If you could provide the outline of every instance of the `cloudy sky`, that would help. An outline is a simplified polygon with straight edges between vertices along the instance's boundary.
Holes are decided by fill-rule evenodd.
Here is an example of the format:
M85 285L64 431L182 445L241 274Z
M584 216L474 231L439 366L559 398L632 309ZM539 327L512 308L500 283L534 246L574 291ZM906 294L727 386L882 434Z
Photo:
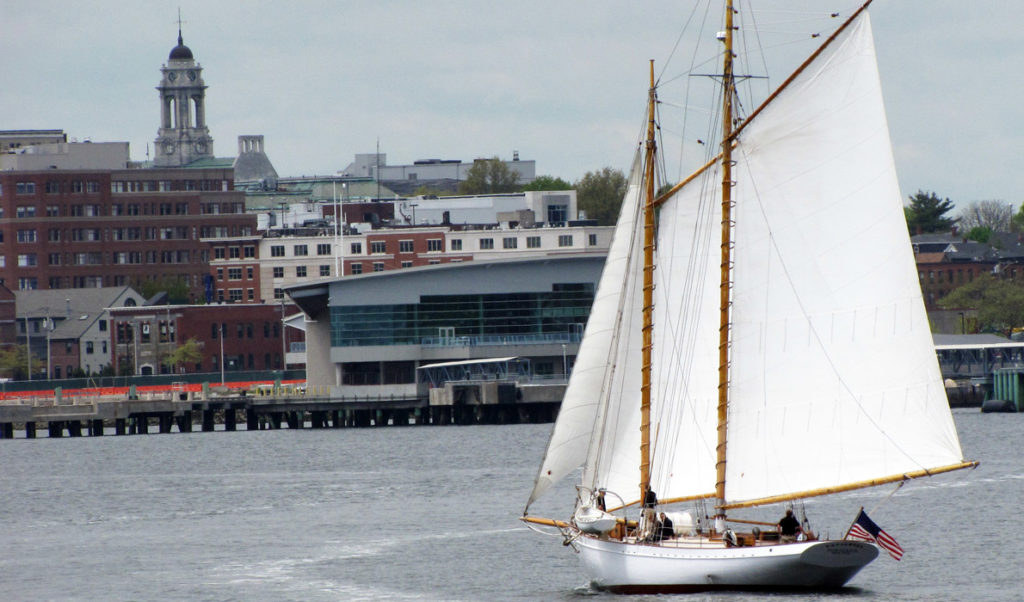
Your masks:
M250 1L168 0L83 2L66 0L0 0L0 129L60 128L78 140L129 141L133 158L142 160L158 129L158 74L176 40L180 6L184 39L202 67L207 88L207 120L218 156L234 156L239 134L264 134L268 155L281 176L337 173L358 153L373 152L378 142L392 165L427 158L462 159L518 154L537 161L537 172L572 180L605 166L626 170L641 123L647 84L647 59L655 59L659 77L670 84L661 92L669 177L676 177L697 157L698 120L707 103L697 89L685 97L686 72L708 73L718 15L710 16L699 48L693 44L704 16L703 0L625 2L621 0L484 2L478 1ZM925 189L961 203L995 198L1017 204L1024 200L1024 171L1018 167L1024 140L1022 109L1024 2L1017 0L876 0L871 11L891 132L904 195ZM800 56L813 50L812 33L836 27L829 12L851 13L858 0L770 0L771 11L747 11L743 0L744 24L756 21L763 33L757 45L769 59L755 58L747 72L770 77L751 81L753 99L784 78Z

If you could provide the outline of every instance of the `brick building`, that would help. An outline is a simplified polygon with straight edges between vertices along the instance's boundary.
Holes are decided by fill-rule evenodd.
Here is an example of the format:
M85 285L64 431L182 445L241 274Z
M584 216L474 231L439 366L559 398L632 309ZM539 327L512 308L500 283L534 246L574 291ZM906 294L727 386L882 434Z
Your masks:
M244 194L233 190L233 173L230 167L109 170L55 170L24 172L0 172L0 282L12 289L28 290L120 286L168 277L184 281L195 299L201 298L209 268L208 246L199 239L253 234L257 218L244 214Z
M283 320L293 308L282 304L212 304L208 305L169 305L111 309L111 345L115 352L115 373L143 375L169 373L169 369L163 363L163 358L189 339L195 339L202 351L202 358L196 363L177 367L178 373L219 372L222 368L226 372L249 370L280 370L284 368L287 346L293 341L300 341L303 333L292 328L285 329Z

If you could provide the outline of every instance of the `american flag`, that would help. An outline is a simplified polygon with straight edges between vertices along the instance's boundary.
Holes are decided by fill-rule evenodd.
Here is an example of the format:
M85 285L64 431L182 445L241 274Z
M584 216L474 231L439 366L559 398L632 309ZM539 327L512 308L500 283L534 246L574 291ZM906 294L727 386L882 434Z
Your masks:
M870 519L865 512L861 509L860 513L848 532L846 536L847 539L856 539L875 543L883 548L897 561L901 559L903 555L903 549L893 538Z

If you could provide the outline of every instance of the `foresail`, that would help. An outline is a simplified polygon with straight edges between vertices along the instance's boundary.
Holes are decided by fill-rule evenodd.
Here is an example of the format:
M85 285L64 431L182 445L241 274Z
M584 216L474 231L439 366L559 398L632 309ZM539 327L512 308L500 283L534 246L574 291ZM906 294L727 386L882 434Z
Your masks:
M721 176L716 167L703 172L662 204L658 219L656 286L654 300L654 344L652 390L652 488L662 500L708 495L714 492L716 459L718 327L721 209L718 192Z
M613 377L620 369L624 303L632 304L628 283L633 279L637 258L633 257L642 193L642 160L638 152L633 162L627 190L581 344L542 465L528 502L527 508L554 483L585 462L593 439L601 439L603 435L595 432L595 421L604 421L609 412L618 413L616 408L609 409L609 404L616 405L620 400L610 398ZM633 452L632 490L636 489L638 452ZM595 471L590 468L591 479Z
M726 499L731 503L835 486L958 463L962 455L942 383L910 248L887 128L868 15L866 11L742 131L735 153L735 252Z

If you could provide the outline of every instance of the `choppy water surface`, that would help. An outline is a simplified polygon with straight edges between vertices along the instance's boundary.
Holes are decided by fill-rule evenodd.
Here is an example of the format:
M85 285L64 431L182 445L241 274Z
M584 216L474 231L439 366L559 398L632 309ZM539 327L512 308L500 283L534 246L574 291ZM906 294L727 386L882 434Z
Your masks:
M575 555L556 538L535 534L518 522L552 425L521 425L201 433L90 438L0 441L0 598L7 600L511 600L642 599L590 592ZM1015 540L1024 531L1019 502L1024 498L1024 468L1018 443L1024 432L1024 415L987 415L964 409L955 414L966 457L983 462L979 469L941 476L904 487L871 515L907 550L901 563L882 555L839 594L755 596L737 594L691 595L688 600L790 599L799 600L1020 600ZM872 510L891 490L849 493L837 501L806 504L813 527L836 535L845 530L861 505ZM539 503L536 511L558 517L567 515L573 484L567 482Z

